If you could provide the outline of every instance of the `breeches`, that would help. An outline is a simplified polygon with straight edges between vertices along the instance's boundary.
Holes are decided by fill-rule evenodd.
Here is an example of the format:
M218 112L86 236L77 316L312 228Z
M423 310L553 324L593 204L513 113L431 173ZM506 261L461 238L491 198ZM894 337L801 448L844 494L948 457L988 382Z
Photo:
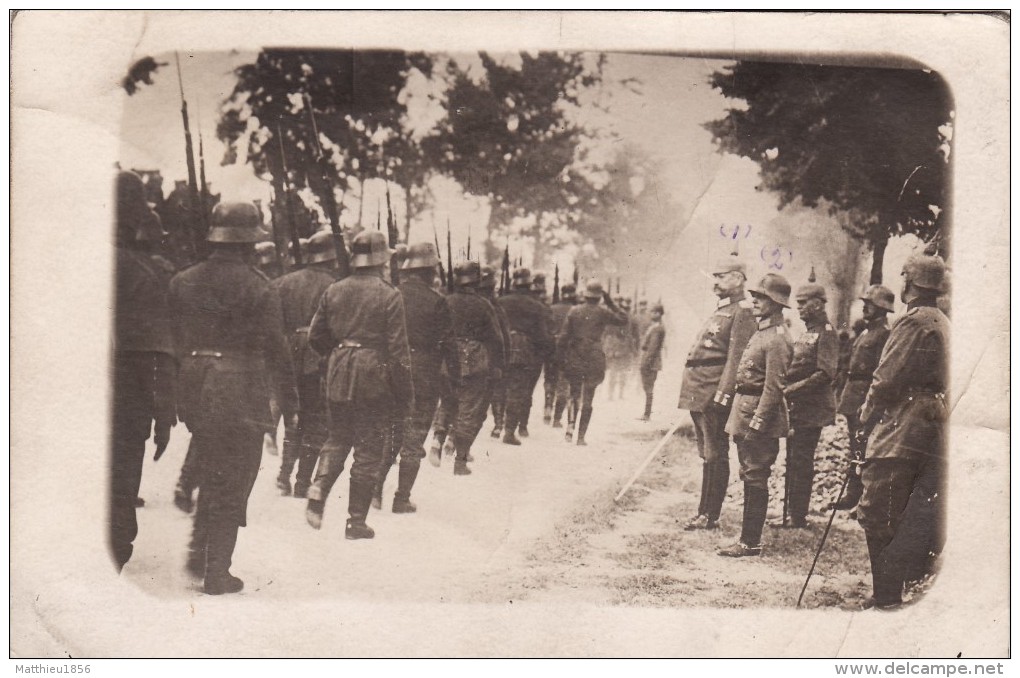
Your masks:
M541 363L536 365L517 365L512 367L508 376L507 385L507 420L515 424L525 421L525 414L530 410L533 393L542 369Z
M361 483L374 486L383 457L388 427L391 423L391 408L387 403L345 403L327 402L329 435L320 453L314 481L308 493L309 499L324 501L342 472L347 458L353 447L354 459L350 473L351 483Z
M470 448L474 441L485 420L491 391L490 383L487 375L473 375L462 378L456 390L456 411L453 416L449 434L458 450Z
M770 476L772 467L777 459L779 450L779 443L777 438L759 437L737 439L738 457L740 465L739 477L746 485L767 489L767 483Z
M222 421L218 424L203 426L194 431L191 443L194 448L199 471L199 495L196 510L196 521L206 526L229 525L245 526L248 500L259 470L262 454L263 430L257 426Z
M709 463L729 459L729 435L724 431L729 411L710 408L703 412L691 412L699 454L704 461Z

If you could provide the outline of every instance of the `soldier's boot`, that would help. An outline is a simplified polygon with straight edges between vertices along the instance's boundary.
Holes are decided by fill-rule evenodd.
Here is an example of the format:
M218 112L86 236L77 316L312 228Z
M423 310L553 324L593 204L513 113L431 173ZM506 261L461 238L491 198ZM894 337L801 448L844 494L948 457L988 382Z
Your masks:
M324 509L324 500L315 499L309 498L306 508L305 514L306 520L311 527L317 530L321 529Z
M456 452L456 458L454 466L454 475L470 475L472 472L468 465L469 450L458 446Z
M505 427L502 440L504 444L519 446L521 442L515 434L518 427L516 414L508 409L505 420Z
M282 458L280 470L276 481L276 485L282 496L289 496L292 492L290 478L297 460L297 448L295 441L285 438Z
M584 407L581 411L578 426L578 432L576 444L579 446L586 446L585 436L593 411L591 407Z
M433 440L428 453L428 460L431 465L437 468L441 467L441 461L443 454L443 446L446 440L446 431L434 431Z
M321 446L310 446L305 443L299 453L297 464L297 471L294 483L292 496L303 499L307 497L307 492L310 487L315 468L318 460L318 452Z
M783 518L774 520L769 524L772 528L802 529L807 528L806 516L810 499L811 487L810 481L804 476L803 472L796 469L787 469L785 477L786 488L785 493L786 508Z
M705 504L705 512L710 522L714 522L717 526L721 515L721 511L727 495L730 471L728 459L724 458L711 463L709 491Z
M830 505L830 509L841 510L847 511L856 508L863 493L863 485L860 477L855 470L851 468L846 490L842 498L838 502L834 502Z
M187 572L196 578L203 578L205 574L207 557L208 534L203 523L196 519L193 526L191 538L189 543L185 567Z
M702 470L702 479L700 500L697 514L685 524L685 530L690 531L706 528L708 521L708 507L711 496L713 484L713 465L708 462L704 462Z
M645 402L645 407L643 415L641 419L644 421L649 421L652 409L653 401L653 394L650 392L646 393Z
M398 486L394 496L392 507L392 513L414 513L417 509L415 504L410 501L410 495L418 473L420 465L416 458L413 463L402 459L398 471Z
M494 422L494 427L490 434L492 438L499 438L502 433L504 428L506 409L505 404L497 403L492 403L492 410Z
M565 399L559 398L555 401L553 412L553 419L552 424L553 428L562 428L562 419L563 413L566 408L566 403Z
M385 481L389 471L392 465L388 459L383 461L380 467L377 480L374 486L371 502L371 507L377 510L382 510L382 500Z
M760 547L761 537L768 508L768 489L761 487L744 483L744 512L741 536L741 542L751 547Z
M242 590L244 586L243 581L229 572L232 556L236 543L238 532L238 525L234 524L225 525L221 524L209 527L209 536L207 550L207 559L205 571L204 590L206 594L213 595L236 593Z
M544 424L548 425L552 423L553 412L554 408L555 394L554 390L546 389L544 397L543 420Z
M868 606L883 609L891 609L900 605L902 601L903 578L898 575L897 568L889 562L884 553L887 546L886 540L878 540L867 535L866 539L871 563L873 582L873 595Z
M346 524L345 533L345 538L349 540L366 539L372 539L375 535L374 530L366 524L367 517L372 500L374 486L372 482L367 483L351 480L350 484L348 509L349 517Z

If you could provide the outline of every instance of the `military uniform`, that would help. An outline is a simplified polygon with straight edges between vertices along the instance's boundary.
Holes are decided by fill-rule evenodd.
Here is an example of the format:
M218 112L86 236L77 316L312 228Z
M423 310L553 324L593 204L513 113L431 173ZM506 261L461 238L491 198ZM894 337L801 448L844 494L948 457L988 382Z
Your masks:
M502 360L502 364L506 364L511 342L509 320L503 307L498 304L491 295L491 290L481 289L478 294L486 303L494 323L498 330L500 346L498 350ZM490 380L490 392L488 398L491 408L494 425L491 435L497 438L501 433L505 423L505 414L506 410L508 375L504 373Z
M653 402L654 385L658 374L662 367L662 350L665 337L665 330L661 320L653 320L643 335L641 342L641 356L639 366L639 370L645 395L645 409L643 418L647 420L650 416Z
M949 320L937 307L934 296L910 301L907 313L892 327L861 412L862 426L873 426L868 442L862 477L864 492L858 508L858 518L865 531L872 562L875 602L881 604L896 604L901 600L903 581L917 578L926 571L930 555L941 552L944 503L945 429L949 414L946 399Z
M559 406L559 416L556 415L558 393L560 389L560 367L555 345L547 359L543 369L544 415L545 423L550 423L554 425L559 421L569 393L569 390L564 380L562 405ZM573 306L573 301L562 300L547 306L547 324L554 341L554 343L561 329L567 313Z
M247 502L260 467L263 432L272 425L267 384L275 385L279 405L289 420L297 410L298 399L287 342L284 337L280 301L266 277L247 263L242 252L214 250L206 260L176 275L170 285L170 304L181 365L178 413L193 434L192 442L200 469L199 492L191 554L206 554L205 576L207 593L234 592L224 580L233 578L228 572L239 526L246 526ZM218 211L222 208L228 219L234 205L219 205L209 240L215 238Z
M444 416L449 420L449 430L445 446L446 453L456 455L455 474L464 475L471 473L467 465L470 450L485 419L494 383L501 377L504 367L504 345L494 307L470 285L463 285L446 298L451 314L453 335L458 357L459 378L453 385L453 393L448 404L445 400L441 408L448 412Z
M511 294L501 297L497 302L507 317L510 333L510 352L507 363L507 399L504 438L505 442L516 442L515 434L519 424L526 430L527 416L530 411L533 393L544 363L554 350L554 342L547 324L547 307L526 289L515 289Z
M749 340L756 330L756 322L751 312L751 303L742 291L717 300L716 309L703 326L686 359L678 407L691 411L699 454L703 461L702 485L698 516L705 516L711 524L717 522L725 499L730 475L729 454L729 438L725 429L734 397L738 365Z
M424 444L427 437L440 399L444 367L454 382L459 380L459 365L452 330L451 314L446 299L435 291L419 278L402 274L398 289L403 299L415 395L413 406L396 433L392 448L395 455L399 450L399 467L398 486L393 504L394 512L412 512L417 509L410 502L410 494L425 454ZM376 494L381 503L382 487L393 459L383 461Z
M584 438L593 410L594 391L605 378L606 362L602 347L602 340L605 329L610 326L625 326L628 322L628 316L618 309L605 307L592 303L596 288L589 284L590 290L586 294L588 302L570 309L557 342L557 350L562 360L563 376L568 380L570 387L570 407L568 411L568 428L566 436L570 441L576 414L580 403L580 419L578 423L578 444L584 444ZM601 291L600 284L596 290Z
M641 339L639 326L635 318L628 318L626 325L608 327L605 332L603 346L609 378L608 393L610 400L616 397L620 399L624 397L628 374L633 367L635 357L638 353Z
M757 555L760 551L760 542L768 505L768 480L779 451L778 439L785 436L789 429L789 415L783 393L786 381L786 374L792 358L792 344L780 311L758 320L758 330L749 341L738 366L736 380L736 396L725 429L736 440L740 467L740 477L744 484L744 510L740 544L748 549L744 554L726 553L722 555Z
M804 526L809 507L814 475L814 456L822 427L835 423L835 398L833 383L837 372L839 353L839 340L835 331L824 317L809 323L805 332L796 339L793 346L793 357L787 375L786 399L789 410L791 433L787 439L786 502L791 525Z
M375 533L365 523L383 459L386 438L394 420L405 416L413 401L412 375L404 308L400 293L381 277L379 267L389 262L389 253L379 232L363 232L354 240L352 264L356 269L350 277L333 283L322 296L310 328L309 345L321 355L328 357L326 388L329 436L320 453L317 471L308 495L309 502L306 516L313 527L319 528L325 503L353 447L354 459L351 467L346 536L350 539L371 538Z
M294 497L302 498L306 496L318 455L327 437L325 401L322 396L324 368L321 358L308 344L309 327L325 290L335 281L334 265L330 262L311 265L278 278L274 283L281 300L284 328L289 342L301 406L296 429L286 429L282 461L276 484L284 494L291 494L290 478L296 463L298 468L293 490Z

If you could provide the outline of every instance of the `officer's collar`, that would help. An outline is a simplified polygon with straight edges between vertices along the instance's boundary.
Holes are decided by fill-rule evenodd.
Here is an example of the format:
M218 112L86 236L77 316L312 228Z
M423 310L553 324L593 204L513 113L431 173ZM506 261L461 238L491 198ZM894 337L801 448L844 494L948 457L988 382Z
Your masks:
M721 298L717 300L717 309L733 304L738 303L745 298L744 292L743 291Z
M782 325L784 321L781 313L777 313L758 320L758 330L764 330L776 326Z

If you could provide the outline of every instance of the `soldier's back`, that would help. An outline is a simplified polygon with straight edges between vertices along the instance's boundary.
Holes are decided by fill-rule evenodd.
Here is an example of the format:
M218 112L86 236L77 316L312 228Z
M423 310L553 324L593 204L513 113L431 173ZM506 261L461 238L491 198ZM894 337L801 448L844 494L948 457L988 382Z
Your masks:
M272 281L279 294L282 306L284 326L287 331L292 331L309 325L324 292L335 281L335 277L328 271L320 268L308 267L284 275Z

